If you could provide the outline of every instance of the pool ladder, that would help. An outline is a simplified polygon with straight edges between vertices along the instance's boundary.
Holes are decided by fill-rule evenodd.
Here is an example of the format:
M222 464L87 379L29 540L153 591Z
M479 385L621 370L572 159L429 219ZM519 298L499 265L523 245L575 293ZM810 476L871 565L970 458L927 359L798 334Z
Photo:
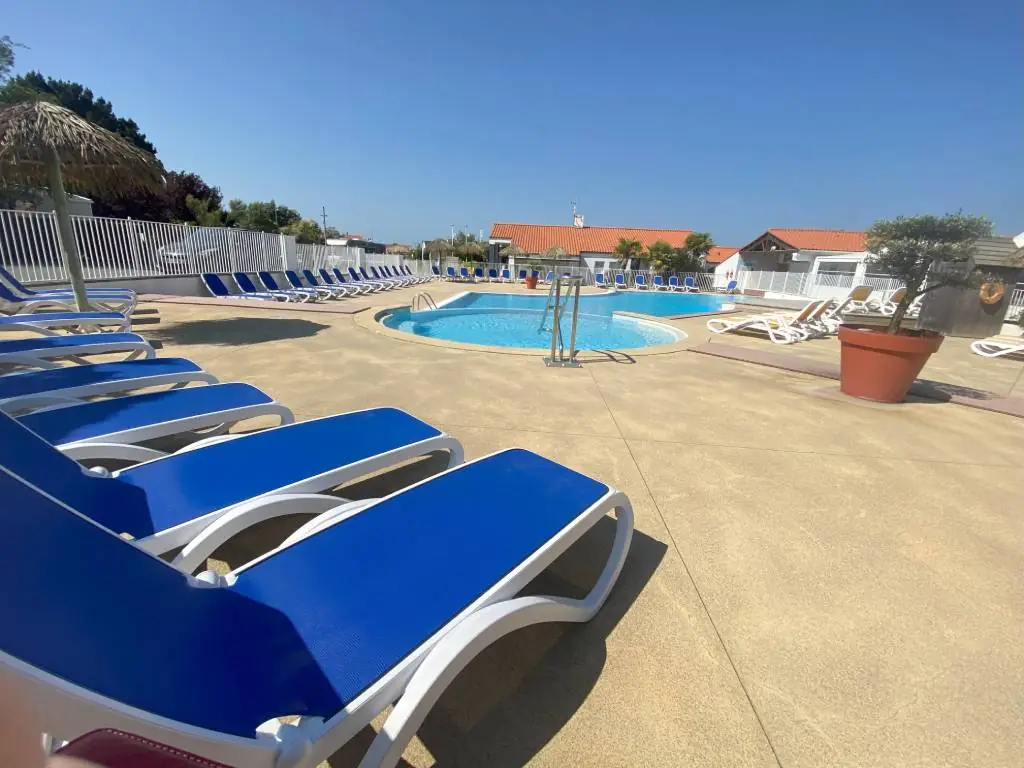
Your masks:
M541 331L548 311L552 310L552 320L550 357L543 358L548 367L579 367L580 363L576 359L577 350L575 346L579 306L580 291L583 277L567 277L556 277L552 282L540 329ZM569 340L569 349L567 355L561 326L564 312L571 300L572 304L571 315L572 319Z
M424 291L415 295L410 306L411 311L422 311L424 307L430 310L437 310L438 308L436 303L429 293Z

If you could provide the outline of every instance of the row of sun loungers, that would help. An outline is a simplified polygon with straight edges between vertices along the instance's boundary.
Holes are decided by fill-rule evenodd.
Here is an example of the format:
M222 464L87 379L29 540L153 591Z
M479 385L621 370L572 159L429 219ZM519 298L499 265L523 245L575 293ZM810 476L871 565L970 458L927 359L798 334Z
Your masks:
M51 738L69 741L95 729L115 728L227 766L317 766L393 705L362 765L393 766L444 688L483 649L515 629L546 621L584 622L596 615L617 579L630 546L633 515L625 494L524 449L506 450L466 463L458 439L396 408L370 408L296 423L291 409L248 383L222 382L187 358L160 358L119 312L37 312L24 314L18 329L34 336L0 341L0 575L0 660L23 697L35 705ZM594 588L582 599L517 594L609 511L617 515L615 543ZM312 519L272 550L225 575L202 571L209 556L230 537L269 518L307 513ZM347 500L327 493L336 486L436 451L447 452L449 469L381 499ZM247 434L225 434L232 425L256 417L274 416L280 425ZM113 471L92 468L110 461L129 465ZM165 451L171 437L182 450Z
M708 330L716 334L735 333L765 337L777 344L791 344L813 338L819 338L836 333L845 315L868 314L892 315L905 294L905 289L899 289L881 302L871 302L873 290L870 286L855 286L843 299L836 301L829 299L808 302L800 312L765 312L757 314L711 318L706 323ZM913 305L907 316L914 316L919 309Z
M257 286L253 276L244 272L233 272L232 278L239 292L233 294L219 274L207 273L202 275L203 283L213 297L292 302L313 302L361 295L419 284L431 279L413 275L408 267L378 268L371 266L369 274L366 267L355 268L349 267L347 276L339 268L311 270L284 270L286 284L280 284L274 274L268 271L259 271L255 276L263 287Z

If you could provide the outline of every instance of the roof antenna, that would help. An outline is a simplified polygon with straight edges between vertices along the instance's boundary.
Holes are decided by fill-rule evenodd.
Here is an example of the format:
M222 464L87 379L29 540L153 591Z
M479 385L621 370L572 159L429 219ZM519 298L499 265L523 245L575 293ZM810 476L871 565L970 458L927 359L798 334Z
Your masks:
M577 228L584 228L584 215L577 213L577 204L575 200L571 201L573 217L573 226Z

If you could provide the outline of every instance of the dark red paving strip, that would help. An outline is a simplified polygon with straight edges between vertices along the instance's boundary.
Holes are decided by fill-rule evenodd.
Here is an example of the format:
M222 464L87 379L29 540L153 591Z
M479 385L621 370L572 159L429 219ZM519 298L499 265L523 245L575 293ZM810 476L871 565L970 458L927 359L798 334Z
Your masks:
M148 302L193 305L201 305L263 310L309 312L350 315L369 309L372 305L357 299L344 299L338 302L313 304L309 303L252 300L205 297L195 297L155 294L143 294L139 296L139 302Z
M840 368L839 364L816 360L802 356L771 351L709 342L687 348L690 352L770 367L782 370L825 378L839 380ZM909 393L915 396L1003 414L1024 419L1024 399L1012 397L1003 397L987 391L927 380L916 380Z

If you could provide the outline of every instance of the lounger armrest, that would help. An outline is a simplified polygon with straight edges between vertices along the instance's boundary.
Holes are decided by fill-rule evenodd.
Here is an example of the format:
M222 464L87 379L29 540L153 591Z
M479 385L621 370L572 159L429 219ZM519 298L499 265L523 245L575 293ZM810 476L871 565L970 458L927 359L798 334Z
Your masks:
M318 494L279 494L256 498L238 505L220 517L187 544L171 563L180 570L192 574L220 546L239 533L256 524L278 517L296 514L319 515L335 508L344 506L350 502L340 497Z
M111 460L137 462L148 461L166 456L166 452L136 445L117 443L87 442L58 445L59 450L67 456L79 462L101 460Z

